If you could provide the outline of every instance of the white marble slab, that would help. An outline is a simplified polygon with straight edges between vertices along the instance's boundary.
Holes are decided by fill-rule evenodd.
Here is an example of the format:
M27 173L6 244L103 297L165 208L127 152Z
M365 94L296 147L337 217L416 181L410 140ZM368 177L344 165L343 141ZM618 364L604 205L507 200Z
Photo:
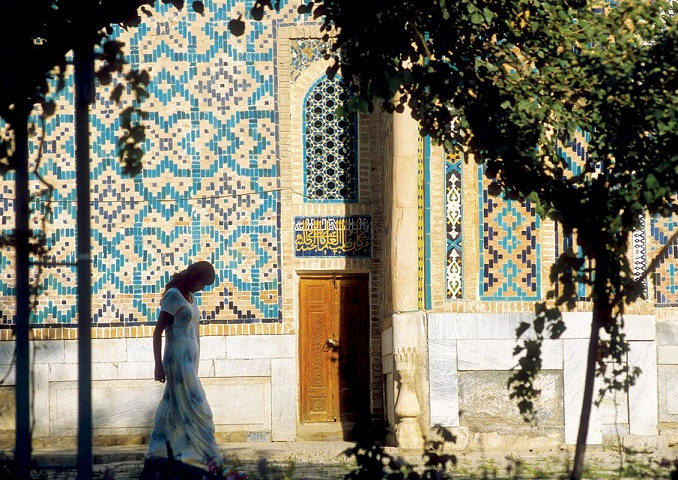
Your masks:
M92 381L92 397L93 425L95 434L149 433L153 425L155 412L161 397L164 385L150 380L136 380L118 381ZM50 431L52 435L75 435L77 431L77 381L68 382L53 382L50 386L49 416L50 424Z
M566 329L560 337L562 339L586 339L590 338L592 316L592 312L562 312L562 316ZM625 325L623 330L629 340L653 340L655 337L655 321L653 315L626 315L624 318ZM606 335L602 331L601 336Z
M457 361L457 346L455 340L430 340L429 345L429 377L430 393L429 397L430 407L430 426L439 425L446 427L454 427L459 426L459 407Z
M15 345L15 343L12 339L8 341L0 341L0 364L8 364L12 363Z
M148 433L152 427L156 409L160 401L164 385L150 380L120 380L116 381L94 381L92 385L93 415L94 434ZM201 380L217 425L245 425L257 430L270 430L271 408L271 395L270 384L266 378L251 378L229 379L206 378ZM49 416L45 413L44 418L49 419L53 434L62 434L73 435L77 430L77 382L54 382L50 394L50 402L44 401L43 405L50 406Z
M215 377L215 369L214 360L208 359L203 360L201 359L198 366L198 374L200 378Z
M226 346L227 358L231 359L278 358L294 358L297 347L297 335L248 335L246 336L231 336L225 337L226 341Z
M656 324L654 315L624 315L624 321L625 325L623 331L626 335L628 341L653 341L656 337Z
M15 366L12 364L0 364L0 379L4 379L3 386L11 386L15 385Z
M532 313L434 313L429 315L429 339L433 340L456 339L515 339L515 330L522 320L531 323L534 316Z
M661 345L657 347L657 364L674 365L678 365L678 345Z
M145 337L143 338L131 338L125 339L126 343L126 362L136 362L153 360L153 337Z
M628 354L629 368L640 367L642 372L634 384L629 389L629 430L631 435L657 435L658 409L657 384L657 359L656 346L655 342L629 342L630 350Z
M78 368L77 364L53 364L49 366L49 381L52 382L69 381L73 381L77 380L78 376Z
M222 336L204 336L200 338L200 359L226 359L226 337Z
M425 341L423 338L424 327L426 318L423 312L406 313L394 314L392 318L393 324L392 349L395 351L404 348L413 348L418 349L422 347L421 343Z
M565 444L576 444L583 398L588 346L589 342L587 339L568 339L563 341L563 369L565 428ZM586 444L602 444L602 438L600 416L598 409L594 404L591 413Z
M678 422L678 388L678 366L670 365L665 365L658 368L658 384L659 406L659 420L662 422L669 422L673 423Z
M49 390L50 386L49 379L49 365L45 364L37 364L32 367L33 371L33 383L32 396L34 394L31 417L33 422L33 434L37 437L45 437L49 436Z
M117 380L119 377L119 364L116 362L100 362L98 363L92 363L92 368L91 372L93 380Z
M661 322L656 324L656 339L658 345L678 345L678 323Z
M458 356L458 367L459 371L472 370L509 370L516 366L520 357L514 357L513 352L517 344L515 340L457 340ZM563 352L561 340L545 340L542 346L542 369L563 369Z
M137 380L146 379L154 379L154 371L155 363L152 359L148 361L141 361L127 362L119 364L118 375L121 380L133 379Z
M297 411L297 393L298 375L295 361L292 359L273 359L271 363L271 437L272 441L293 441L296 435Z
M49 364L54 363L65 363L65 346L63 340L35 340L31 342L32 352L32 358L35 363L45 363Z
M592 312L562 312L562 316L566 329L560 337L562 339L586 339L590 338L592 316Z
M120 339L92 339L92 363L103 362L122 362L127 361L127 340L122 338ZM142 357L136 360L143 360Z
M271 374L271 360L267 359L229 359L225 360L214 360L215 370L215 376L220 377L236 377L245 376L260 377L258 376L269 377Z
M65 356L65 363L70 364L78 364L78 344L77 340L64 340Z
M628 434L628 425L629 421L628 406L628 397L626 392L622 391L615 391L613 392L608 392L604 398L599 408L599 411L603 433L614 432L612 433Z
M241 378L233 379L207 378L202 381L208 401L213 413L215 425L238 425L261 431L269 431L271 427L271 385L267 378Z

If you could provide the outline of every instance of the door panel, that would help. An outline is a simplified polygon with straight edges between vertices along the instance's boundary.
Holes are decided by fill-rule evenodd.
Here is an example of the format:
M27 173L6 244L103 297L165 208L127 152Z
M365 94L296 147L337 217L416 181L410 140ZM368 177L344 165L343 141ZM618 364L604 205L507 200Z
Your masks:
M340 414L342 421L355 421L359 412L369 410L369 405L364 402L369 396L368 386L369 382L368 333L367 296L367 278L353 278L337 280L339 303L338 314L340 334L339 365L339 382Z
M300 331L304 333L304 341L300 341L300 358L307 359L306 363L301 361L301 373L300 377L302 388L301 403L301 422L317 422L332 421L336 416L337 409L334 404L333 381L336 375L333 371L332 364L326 361L323 350L326 340L330 334L332 323L331 313L334 309L331 288L326 282L313 280L301 282L300 296L306 300L300 320Z
M368 345L369 324L368 305L368 281L366 276L339 275L334 277L326 276L310 276L300 278L300 411L301 422L354 422L357 415L369 413L369 368Z

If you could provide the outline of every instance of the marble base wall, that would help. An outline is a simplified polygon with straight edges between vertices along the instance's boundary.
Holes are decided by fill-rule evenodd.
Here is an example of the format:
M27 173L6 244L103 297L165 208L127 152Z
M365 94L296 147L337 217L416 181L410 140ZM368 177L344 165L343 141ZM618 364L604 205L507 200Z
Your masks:
M292 335L262 335L254 336L202 337L199 374L214 416L217 438L238 441L292 441L296 434L297 390L296 345L298 339ZM155 414L164 386L153 380L152 337L120 339L92 339L92 373L93 433L96 443L146 442L152 428ZM77 433L77 341L73 340L32 341L34 398L33 402L34 436L38 444L72 444ZM0 387L0 440L3 449L13 445L15 414L14 386L15 378L11 361L14 343L0 341L0 377L8 376Z
M520 438L526 439L526 446L535 445L534 437L541 437L539 444L548 448L575 443L582 404L585 367L591 318L589 313L564 313L567 329L559 340L545 340L542 351L542 372L536 382L543 393L536 404L537 413L535 425L524 424L514 400L510 399L506 383L519 358L513 356L516 327L523 321L531 322L534 314L528 313L432 313L428 315L428 363L430 398L431 426L440 425L462 433L466 447L488 448L492 445L498 448L520 444ZM678 434L678 412L674 398L678 398L678 323L657 324L654 315L627 315L625 325L625 332L631 348L626 360L630 367L640 367L643 372L628 393L620 392L607 396L599 406L593 408L587 443L598 444L627 437L654 436L663 433Z

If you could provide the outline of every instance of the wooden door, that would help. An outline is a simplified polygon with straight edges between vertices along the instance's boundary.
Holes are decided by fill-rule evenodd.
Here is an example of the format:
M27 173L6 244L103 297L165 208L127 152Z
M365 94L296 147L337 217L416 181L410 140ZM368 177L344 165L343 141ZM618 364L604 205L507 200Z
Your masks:
M348 275L322 276L304 276L300 280L300 411L300 418L302 423L325 422L354 422L357 416L364 415L369 412L368 297L368 283L366 275L352 276Z

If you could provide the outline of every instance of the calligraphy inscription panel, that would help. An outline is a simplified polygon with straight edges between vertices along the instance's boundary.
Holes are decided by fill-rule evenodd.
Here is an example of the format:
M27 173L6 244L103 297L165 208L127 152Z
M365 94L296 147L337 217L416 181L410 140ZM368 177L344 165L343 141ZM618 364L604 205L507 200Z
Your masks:
M371 216L353 215L351 216L330 216L294 217L295 256L300 257L371 257Z

